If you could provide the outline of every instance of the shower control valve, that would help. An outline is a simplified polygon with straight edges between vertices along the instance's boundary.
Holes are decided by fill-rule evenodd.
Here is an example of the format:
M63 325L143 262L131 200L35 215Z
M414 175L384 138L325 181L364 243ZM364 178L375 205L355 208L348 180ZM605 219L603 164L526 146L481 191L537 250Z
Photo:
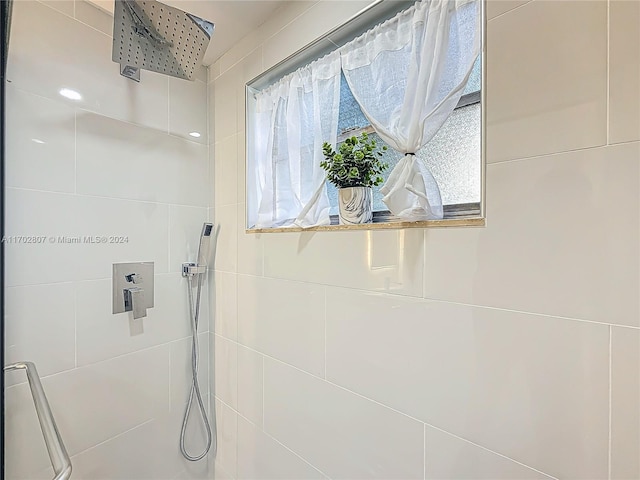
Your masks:
M113 307L112 311L114 314L118 313L129 312L133 312L133 319L144 318L147 314L147 309L154 307L154 266L153 262L136 262L132 263L123 263L113 264L113 288L112 297Z
M193 276L197 274L204 274L206 271L206 266L202 265L197 265L196 263L188 262L182 264L182 276L185 277L189 276Z

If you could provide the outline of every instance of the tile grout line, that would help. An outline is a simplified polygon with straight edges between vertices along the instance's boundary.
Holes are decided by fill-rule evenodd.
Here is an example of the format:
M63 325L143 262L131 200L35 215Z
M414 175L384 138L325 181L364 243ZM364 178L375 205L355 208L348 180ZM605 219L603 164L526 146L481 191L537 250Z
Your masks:
M558 480L554 477L519 461L502 454L443 429L413 417L409 415L356 392L348 389L344 387L305 371L297 367L255 350L249 347L242 346L263 356L263 367L266 359L269 359L299 371L304 374L342 390L394 412L419 423L423 425L423 428L430 427L470 444L515 463L541 474L551 479ZM218 399L224 404L235 411L237 414L250 423L257 426L257 425L221 399ZM275 438L270 435L263 429L264 433L277 441ZM263 386L264 384L264 374L263 376ZM263 388L263 398L264 396L264 386Z
M328 310L327 306L328 302L327 296L328 297L327 289L325 286L324 291L324 379L326 380L328 375L327 374L327 334L328 314Z
M168 245L167 254L167 265L169 270L171 270L171 228L172 218L171 211L172 209L170 205L167 209L167 247Z
M171 110L170 105L171 101L170 96L171 98L171 87L170 78L168 75L166 80L167 90L167 128L166 132L169 136L170 135L171 129Z
M77 195L78 166L77 157L78 157L77 152L77 119L78 115L77 112L77 108L74 108L74 195Z
M427 423L424 425L429 427L442 432L448 435L475 446L481 449L520 465L554 480L560 480L535 468L525 464L507 456L464 438L443 429Z
M249 273L241 273L223 270L216 270L225 273L234 273L240 276L259 278L263 278L276 281L318 286L357 292L368 295L400 299L413 303L432 302L463 306L474 308L486 309L526 315L530 315L563 320L601 325L612 326L637 330L640 326L628 325L613 323L600 322L593 320L539 312L534 312L523 310L486 305L474 304L434 298L405 295L397 293L362 289L362 288L313 282L302 280L251 274Z
M257 47L253 49L223 71L220 65L219 74L217 78L228 72L256 50L257 48L264 47L265 43L277 35L290 25L294 23L300 17L307 13L322 0L315 0L313 4L311 5L301 13L297 15L287 23L272 34L261 40ZM217 62L231 51L231 48L221 56L216 62ZM264 70L264 52L262 53L263 58L262 61L262 70ZM266 21L258 26L258 30L265 25Z
M125 435L146 425L151 423L157 419L151 418L126 430L115 435L94 445L92 445L70 456L72 459L78 456L95 449L113 440L115 440Z
M488 23L502 17L515 11L525 6L533 1L534 0L529 0L524 3L508 10L504 12L489 19L488 17L487 22Z
M427 456L426 452L427 446L426 441L426 437L427 423L423 424L423 480L426 480L427 468Z
M77 305L78 301L77 286L76 282L72 282L74 298L74 368L78 368L78 324L77 320L78 314L78 309Z
M234 411L238 416L251 425L260 429L260 432L281 446L301 460L324 476L326 479L330 479L330 477L299 454L280 441L275 437L270 434L254 422L242 414L226 403L222 400L216 397L220 403L224 405L228 408Z
M72 197L89 198L108 200L126 202L132 202L150 205L173 207L190 208L207 209L207 206L174 203L170 202L160 202L148 200L144 200L125 197L113 197L102 195L94 195L82 193L77 193L62 191L47 190L15 186L6 186L6 190L14 190L24 192L34 192L55 195L63 195Z
M79 279L66 280L55 282L38 283L32 284L9 285L5 286L6 289L25 288L31 288L47 286L56 286L68 284L84 283L95 282L108 281L112 280L112 275L104 277ZM181 272L177 270L173 271L165 271L163 272L159 271L153 274L156 277L160 276L175 275L181 275ZM633 326L628 328L634 328Z
M288 367L292 368L317 380L321 381L357 396L394 412L419 423L424 423L423 421L418 419L387 405L344 387L329 380L324 379L316 374L308 372L296 366L264 353L230 339L224 339L229 342L234 343L262 356L266 359L272 360ZM264 374L263 376L263 386L264 384ZM264 388L263 390L263 397L264 395Z
M609 353L608 378L609 382L608 401L608 471L608 479L611 480L612 476L612 341L613 327L609 325L609 343L608 347Z
M610 100L610 55L611 19L610 14L611 4L611 0L607 0L607 30L606 53L606 106L606 137L607 145L610 145L610 107L611 109Z
M48 374L41 375L41 379L45 379L68 373L75 370L91 367L105 363L125 357L147 352L154 349L159 349L163 347L167 347L170 348L172 344L180 342L189 339L190 336L170 340L166 342L153 345L137 350L118 354L114 356L82 364L75 367Z
M601 322L579 318L535 312L483 305L472 304L432 298L424 298L385 292L379 292L372 290L364 290L360 288L348 287L317 283L306 281L296 280L245 273L241 273L225 270L215 269L214 272L230 274L241 276L257 278L308 285L323 286L332 288L358 292L369 295L373 295L401 299L414 303L427 302L433 302L491 310L563 320L599 325L612 326L618 328L626 328L634 330L640 330L640 326ZM70 280L65 280L57 282L35 283L30 283L15 285L7 285L6 288L24 288L53 285L58 285L79 282L93 282L110 280L111 276L90 278ZM157 272L156 275L165 275L180 274L179 270L169 270L162 272ZM215 333L227 340L238 341L221 333Z
M74 108L82 112L87 112L99 116L104 119L110 120L132 126L137 127L154 132L164 137L168 137L188 142L188 144L204 146L206 145L201 141L197 141L178 134L170 133L168 131L163 131L158 128L142 123L138 123L125 119L113 116L106 115L100 110L93 110L89 108L84 108L80 106L70 106L70 103L51 96L47 96L43 94L26 89L11 82L11 88L15 90L43 100L53 102L59 105L64 105L70 108ZM201 80L196 80L194 81L198 82Z
M427 250L427 237L426 232L423 232L422 249L423 258L422 259L422 276L421 281L422 279L422 293L421 298L425 299L427 294L426 289L427 291L427 284L426 280L427 272L427 265L426 261L427 255L426 256Z
M265 356L261 354L260 353L262 365L262 413L261 418L262 416L260 428L264 431L265 419Z
M618 142L610 144L606 143L600 144L559 151L539 154L533 155L494 161L485 163L487 167L494 165L499 165L517 162L521 162L530 160L541 159L565 155L573 153L578 153L593 150L610 148L625 145L637 143L640 142L637 140L628 140L630 141Z
M172 381L174 380L172 374L172 366L173 354L171 346L169 348L168 363L169 367L168 374L168 396L169 412L173 411Z

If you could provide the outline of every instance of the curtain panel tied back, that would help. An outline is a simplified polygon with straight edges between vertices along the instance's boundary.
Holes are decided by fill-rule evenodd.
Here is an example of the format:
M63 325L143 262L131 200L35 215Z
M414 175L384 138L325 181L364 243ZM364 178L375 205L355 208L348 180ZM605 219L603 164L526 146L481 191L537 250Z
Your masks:
M418 3L389 20L373 28L340 49L343 71L354 98L378 135L395 150L405 154L392 171L382 188L383 200L392 214L400 218L413 221L443 218L443 208L438 185L426 165L415 156L415 152L425 146L435 135L452 113L459 101L480 50L479 3L468 0L433 0Z
M480 50L480 2L476 0L432 0L421 1L321 59L291 74L257 94L256 135L256 181L258 213L256 227L265 228L288 225L305 227L330 224L325 172L319 165L323 158L322 143L329 142L335 149L339 111L340 77L343 72L354 98L378 135L395 150L405 154L392 171L382 188L383 200L392 214L404 220L415 221L443 218L443 206L437 183L427 166L414 154L431 140L449 117L459 102Z

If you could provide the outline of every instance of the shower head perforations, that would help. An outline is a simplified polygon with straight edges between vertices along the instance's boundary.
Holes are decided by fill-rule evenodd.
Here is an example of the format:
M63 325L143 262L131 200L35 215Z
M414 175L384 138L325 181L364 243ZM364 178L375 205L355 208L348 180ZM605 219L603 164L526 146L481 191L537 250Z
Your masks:
M213 24L176 8L170 7L155 0L116 0L115 5L112 60L118 63L186 79L192 80L195 72L201 62L213 32Z

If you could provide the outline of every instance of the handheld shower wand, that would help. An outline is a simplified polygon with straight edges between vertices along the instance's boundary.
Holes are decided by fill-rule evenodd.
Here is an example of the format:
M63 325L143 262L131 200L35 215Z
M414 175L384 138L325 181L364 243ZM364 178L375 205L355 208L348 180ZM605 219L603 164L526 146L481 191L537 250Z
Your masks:
M197 263L183 263L182 274L187 278L190 315L192 330L192 383L188 401L184 416L180 437L180 449L183 456L189 461L197 461L205 457L213 444L214 453L217 447L216 437L215 410L213 412L213 434L210 426L205 407L203 402L197 375L199 358L197 332L199 320L200 304L202 286L208 263L211 236L213 228L213 223L204 223L200 238L197 259ZM186 451L185 438L188 420L195 399L197 402L206 432L207 438L205 450L199 455L192 456ZM197 290L195 304L193 297L193 277L197 277Z
M210 249L210 243L213 227L213 223L204 223L200 238L199 248L198 249L197 264L200 266L208 266L208 261Z
M187 278L197 275L205 273L208 265L208 260L209 256L211 235L213 231L213 223L204 223L201 233L196 263L188 262L182 264L182 275Z

